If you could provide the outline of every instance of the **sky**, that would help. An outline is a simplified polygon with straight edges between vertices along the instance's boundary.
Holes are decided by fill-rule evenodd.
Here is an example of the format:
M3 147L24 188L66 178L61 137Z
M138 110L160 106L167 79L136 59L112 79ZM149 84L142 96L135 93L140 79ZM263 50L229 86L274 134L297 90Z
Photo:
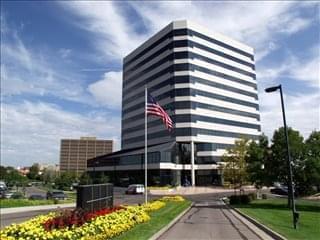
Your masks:
M283 87L288 126L298 130L306 139L311 132L320 128L320 83L319 79L320 45L320 2L273 1L261 2L212 2L208 1L186 2L98 1L93 2L79 1L1 1L1 165L22 166L29 166L33 163L52 164L59 163L60 140L64 138L78 138L82 136L95 136L100 139L113 139L115 151L120 148L122 64L122 58L154 34L174 20L186 19L203 26L213 32L218 32L253 47L255 51L256 71L258 86L262 130L270 139L275 129L283 126L279 93L264 94L264 88L279 84Z

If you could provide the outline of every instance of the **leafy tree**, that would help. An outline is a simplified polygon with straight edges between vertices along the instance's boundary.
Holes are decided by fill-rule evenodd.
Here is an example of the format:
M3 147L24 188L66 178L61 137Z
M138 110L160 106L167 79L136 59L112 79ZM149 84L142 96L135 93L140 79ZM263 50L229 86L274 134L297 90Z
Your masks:
M90 176L87 172L83 172L81 176L80 175L79 184L81 185L85 185L92 184L93 182Z
M269 179L265 170L264 167L267 161L269 156L268 139L265 135L261 135L259 138L258 142L254 141L251 141L248 147L246 158L247 165L248 179L250 182L255 184L257 188L261 188L264 185L270 185L271 179Z
M40 176L39 174L40 168L38 163L33 164L30 168L29 171L29 173L27 175L28 178L32 180L40 180Z
M226 181L230 181L234 186L238 184L240 188L247 180L248 178L247 170L246 157L248 149L249 141L248 139L244 138L243 139L235 141L235 145L231 148L227 149L226 153L223 155L222 159L225 163L224 170L224 177Z
M70 190L70 187L73 185L71 184L77 181L77 179L76 174L73 172L64 172L60 174L60 176L55 179L55 187L59 189L66 190Z
M315 131L310 134L309 138L305 141L305 150L306 156L304 172L305 176L305 185L310 187L315 186L317 187L317 191L320 191L320 131ZM310 188L306 190L309 192Z
M272 155L269 160L269 164L266 164L267 170L274 181L277 181L281 183L285 183L288 187L288 175L287 154L285 137L284 128L282 127L275 131L272 140L272 146L271 144ZM300 167L303 162L304 148L303 138L298 131L291 129L293 128L288 128L288 135L292 165L294 173Z
M5 181L8 186L25 186L27 183L28 179L24 176L20 174L17 170L12 167L8 166L9 167L0 166L0 179Z
M109 176L108 176L103 173L99 173L95 179L94 178L94 183L97 184L108 183L109 181Z
M57 176L57 172L54 170L49 168L45 168L43 172L40 179L45 182L45 184L49 183L53 183L55 180Z

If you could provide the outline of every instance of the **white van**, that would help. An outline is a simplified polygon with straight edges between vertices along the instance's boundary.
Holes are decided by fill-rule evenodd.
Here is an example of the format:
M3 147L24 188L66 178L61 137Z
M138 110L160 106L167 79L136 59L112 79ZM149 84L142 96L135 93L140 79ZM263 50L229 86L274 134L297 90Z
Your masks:
M129 185L125 193L128 194L143 194L145 190L145 189L144 185L140 184L131 184L133 185Z

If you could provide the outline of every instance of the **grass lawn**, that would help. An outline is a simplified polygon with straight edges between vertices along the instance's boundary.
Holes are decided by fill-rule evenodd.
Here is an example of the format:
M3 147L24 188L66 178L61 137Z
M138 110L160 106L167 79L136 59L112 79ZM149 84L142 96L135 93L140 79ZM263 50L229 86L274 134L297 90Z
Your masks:
M45 205L49 205L54 204L54 201L52 200L38 200L20 199L0 199L0 208L8 208L17 207L30 206ZM70 203L74 202L74 199L69 199L65 200L59 200L57 204Z
M247 205L240 205L234 206L238 209L244 213L256 219L260 222L289 239L306 239L310 240L315 239L320 239L320 201L314 201L300 200L296 201L296 209L300 214L300 218L298 224L298 229L295 230L293 227L292 218L292 211L287 208L287 199L268 199L264 200L256 200L251 203Z
M150 214L151 218L148 222L135 226L134 228L113 239L120 240L141 240L148 239L157 232L165 226L171 221L179 214L188 207L190 206L191 202L187 200L183 202L166 202L166 206Z

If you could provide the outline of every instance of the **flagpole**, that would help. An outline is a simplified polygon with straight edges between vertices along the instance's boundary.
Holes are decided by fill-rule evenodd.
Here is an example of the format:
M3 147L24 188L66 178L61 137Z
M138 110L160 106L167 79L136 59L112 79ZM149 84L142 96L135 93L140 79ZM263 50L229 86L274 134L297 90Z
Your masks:
M147 180L148 182L147 175L147 88L145 85L145 165L144 163L145 167L145 202L146 204L148 200L147 197Z

